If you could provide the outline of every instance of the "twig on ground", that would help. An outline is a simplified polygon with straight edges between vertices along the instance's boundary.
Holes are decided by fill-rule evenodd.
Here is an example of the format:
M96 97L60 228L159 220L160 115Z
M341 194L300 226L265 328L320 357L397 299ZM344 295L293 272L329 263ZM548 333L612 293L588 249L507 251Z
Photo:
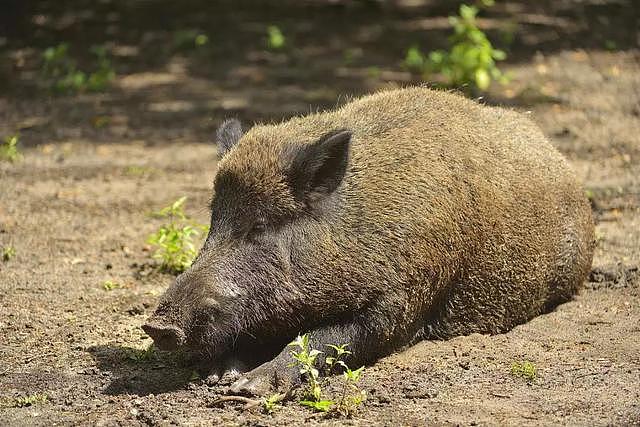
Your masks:
M511 396L512 395L506 394L504 394L495 392L491 392L492 395L496 397L503 398L510 398Z
M250 409L261 404L260 400L253 399L242 396L237 396L232 395L228 396L222 396L218 398L211 403L211 406L216 406L221 404L225 402L238 402L245 403L243 409L246 410Z

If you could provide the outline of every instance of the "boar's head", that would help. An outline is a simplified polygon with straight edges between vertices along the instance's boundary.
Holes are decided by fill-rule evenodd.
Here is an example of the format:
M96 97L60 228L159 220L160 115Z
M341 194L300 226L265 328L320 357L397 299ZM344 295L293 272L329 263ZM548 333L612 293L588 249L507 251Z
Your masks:
M341 198L338 190L348 167L351 136L349 131L337 130L317 135L300 137L303 141L291 141L274 127L264 127L243 136L238 121L224 122L218 133L218 149L222 157L214 182L211 206L211 228L204 244L189 270L180 275L162 297L156 310L143 328L159 348L168 350L185 347L208 359L214 360L233 356L243 349L250 352L268 351L272 355L309 323L323 316L318 308L328 301L320 301L322 278L318 277L319 271L331 268L322 261L336 259L339 251L331 235Z

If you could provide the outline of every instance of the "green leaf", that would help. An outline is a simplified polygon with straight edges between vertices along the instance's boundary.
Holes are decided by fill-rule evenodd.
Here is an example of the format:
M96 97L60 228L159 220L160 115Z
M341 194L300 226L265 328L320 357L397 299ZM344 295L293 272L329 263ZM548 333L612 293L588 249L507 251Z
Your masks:
M496 49L493 49L492 52L492 56L494 59L499 61L507 59L506 58L506 54L504 51Z
M330 410L331 406L333 406L335 402L330 400L325 400L313 401L303 400L305 401L300 401L300 404L304 406L310 407L318 411L322 412L326 412Z
M478 69L475 73L475 82L478 88L482 90L486 90L489 87L490 83L490 78L488 72L484 69Z
M304 350L307 347L308 343L308 339L307 334L303 335L298 335L295 340L288 344L288 346L294 346Z
M313 378L318 378L319 376L319 371L315 368L311 367L309 370L309 372Z
M361 367L353 371L351 369L347 368L343 375L344 375L345 379L355 383L356 382L360 379L361 374L364 368L364 366Z
M463 4L460 7L460 15L463 19L467 21L471 21L474 20L478 12L478 10L476 7Z
M410 69L416 71L420 71L424 68L425 62L425 57L417 46L413 46L408 49L406 54L404 64Z
M278 26L272 25L267 27L267 37L268 35L267 45L270 49L277 50L285 46L286 40L283 34Z

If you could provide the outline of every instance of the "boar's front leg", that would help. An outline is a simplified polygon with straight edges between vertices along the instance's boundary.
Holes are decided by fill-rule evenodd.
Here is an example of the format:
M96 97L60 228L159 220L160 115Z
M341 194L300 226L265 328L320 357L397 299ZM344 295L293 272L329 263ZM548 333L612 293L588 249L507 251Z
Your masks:
M410 336L404 333L390 335L388 326L362 322L363 323L350 323L325 327L314 330L309 333L309 344L311 348L327 352L330 344L334 345L349 344L348 348L352 353L345 362L354 369L373 361L382 356L391 352L412 340L416 334L415 330ZM262 396L273 390L288 390L301 381L298 367L292 365L291 348L285 348L278 356L245 374L231 386L230 391L234 393L248 394ZM317 357L317 367L321 368L324 364L324 357Z

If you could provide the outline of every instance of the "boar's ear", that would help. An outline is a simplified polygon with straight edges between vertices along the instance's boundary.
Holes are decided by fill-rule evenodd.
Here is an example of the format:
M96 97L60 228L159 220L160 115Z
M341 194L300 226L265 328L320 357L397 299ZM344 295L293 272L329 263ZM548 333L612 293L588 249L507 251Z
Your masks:
M316 200L332 193L341 183L348 165L350 144L352 135L350 131L342 129L330 132L312 144L296 147L289 173L289 182L297 198L306 202Z
M228 119L221 124L216 133L216 141L219 156L222 157L235 145L242 136L242 130L241 123L236 119Z

